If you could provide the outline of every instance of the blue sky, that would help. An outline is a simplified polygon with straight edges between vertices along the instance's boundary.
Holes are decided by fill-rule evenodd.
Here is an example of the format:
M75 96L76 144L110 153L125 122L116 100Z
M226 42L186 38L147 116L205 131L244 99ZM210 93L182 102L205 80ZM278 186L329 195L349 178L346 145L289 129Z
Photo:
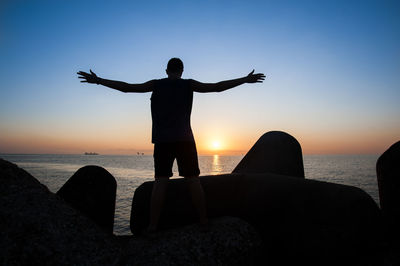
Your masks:
M79 83L75 72L92 70L102 77L135 83L165 76L166 62L172 57L180 57L186 66L183 78L192 78L206 83L245 76L254 68L268 76L263 84L246 84L226 92L195 96L192 118L192 125L200 150L207 151L208 144L218 139L226 151L247 151L263 132L274 130L284 130L299 140L305 153L379 153L399 139L400 133L400 48L400 5L398 1L106 1L3 1L0 7L1 16L0 57L0 152L55 153L79 153L89 149L106 153L134 153L138 150L151 151L151 123L149 94L124 94L104 87Z

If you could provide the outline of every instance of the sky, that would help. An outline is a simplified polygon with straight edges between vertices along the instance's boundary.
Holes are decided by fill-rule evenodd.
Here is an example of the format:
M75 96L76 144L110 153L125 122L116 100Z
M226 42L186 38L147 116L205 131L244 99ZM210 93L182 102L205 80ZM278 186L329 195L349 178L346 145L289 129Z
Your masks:
M76 72L93 70L99 77L133 83L141 83L151 79L166 77L165 70L168 60L173 57L180 57L186 66L182 78L191 78L203 82L216 82L245 76L252 70L267 74L264 83L246 84L221 93L195 94L192 115L192 128L200 154L245 154L263 133L275 130L287 132L299 141L304 154L381 154L400 138L400 1L215 1L37 1L6 1L0 2L0 153L33 153L80 154L87 151L105 154L134 154L138 152L152 153L151 132L150 93L138 94L126 94L106 87L79 82Z

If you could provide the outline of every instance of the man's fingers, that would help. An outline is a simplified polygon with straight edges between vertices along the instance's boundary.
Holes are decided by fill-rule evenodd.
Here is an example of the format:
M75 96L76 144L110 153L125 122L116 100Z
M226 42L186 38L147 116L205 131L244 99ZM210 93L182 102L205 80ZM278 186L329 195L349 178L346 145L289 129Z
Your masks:
M94 83L94 81L97 77L95 73L90 69L90 73L88 73L83 71L79 71L76 73L80 76L77 77L80 79L83 79L79 82L86 83Z
M254 83L262 83L265 79L266 76L262 73L258 73L254 74L254 70L255 72L254 68L248 75L249 81L247 82Z

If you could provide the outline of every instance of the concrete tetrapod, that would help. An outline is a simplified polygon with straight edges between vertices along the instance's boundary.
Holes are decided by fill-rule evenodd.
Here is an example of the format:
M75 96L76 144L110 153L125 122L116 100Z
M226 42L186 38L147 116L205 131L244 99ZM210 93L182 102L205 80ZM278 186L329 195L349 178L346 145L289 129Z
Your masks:
M380 156L376 164L377 178L379 190L380 205L384 216L388 226L388 236L397 239L400 237L400 230L398 226L400 222L400 140L394 144Z
M302 262L310 264L318 264L358 262L363 259L367 260L371 263L379 256L380 231L380 210L372 198L360 188L312 180L306 180L293 177L270 174L227 174L216 176L205 176L200 178L205 192L209 217L230 216L239 217L252 225L259 232L265 247L265 257L263 263L284 263ZM160 221L160 229L165 229L179 227L186 224L195 223L197 219L193 208L183 179L172 179L169 184L167 197ZM133 197L131 217L131 230L136 236L148 225L150 197L153 182L146 182L137 188Z
M304 170L301 146L297 140L292 136L284 132L278 131L270 131L261 136L259 139L239 163L233 171L233 173L271 173L304 178Z
M62 198L73 207L80 211L95 222L97 224L106 232L113 234L113 229L115 208L116 192L116 180L108 171L101 167L97 166L84 166L77 171L59 190L56 194Z

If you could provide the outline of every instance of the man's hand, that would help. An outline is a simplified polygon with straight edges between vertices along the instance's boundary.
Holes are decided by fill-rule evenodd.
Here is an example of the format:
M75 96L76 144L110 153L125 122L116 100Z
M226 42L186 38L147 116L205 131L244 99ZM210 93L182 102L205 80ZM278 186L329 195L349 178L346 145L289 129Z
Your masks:
M80 81L83 82L99 84L100 79L95 73L90 70L90 74L82 71L77 72L78 75L81 75L78 78L84 79Z
M260 73L254 74L254 68L253 71L248 74L246 78L246 82L249 83L262 83L265 79L265 75L262 73Z
M78 76L78 78L83 79L81 82L89 83L93 83L101 85L124 92L131 92L142 93L149 92L153 91L155 82L155 80L151 80L144 83L134 84L130 84L125 82L113 80L110 80L98 77L91 69L90 72L91 73L87 73L82 71L77 72Z

